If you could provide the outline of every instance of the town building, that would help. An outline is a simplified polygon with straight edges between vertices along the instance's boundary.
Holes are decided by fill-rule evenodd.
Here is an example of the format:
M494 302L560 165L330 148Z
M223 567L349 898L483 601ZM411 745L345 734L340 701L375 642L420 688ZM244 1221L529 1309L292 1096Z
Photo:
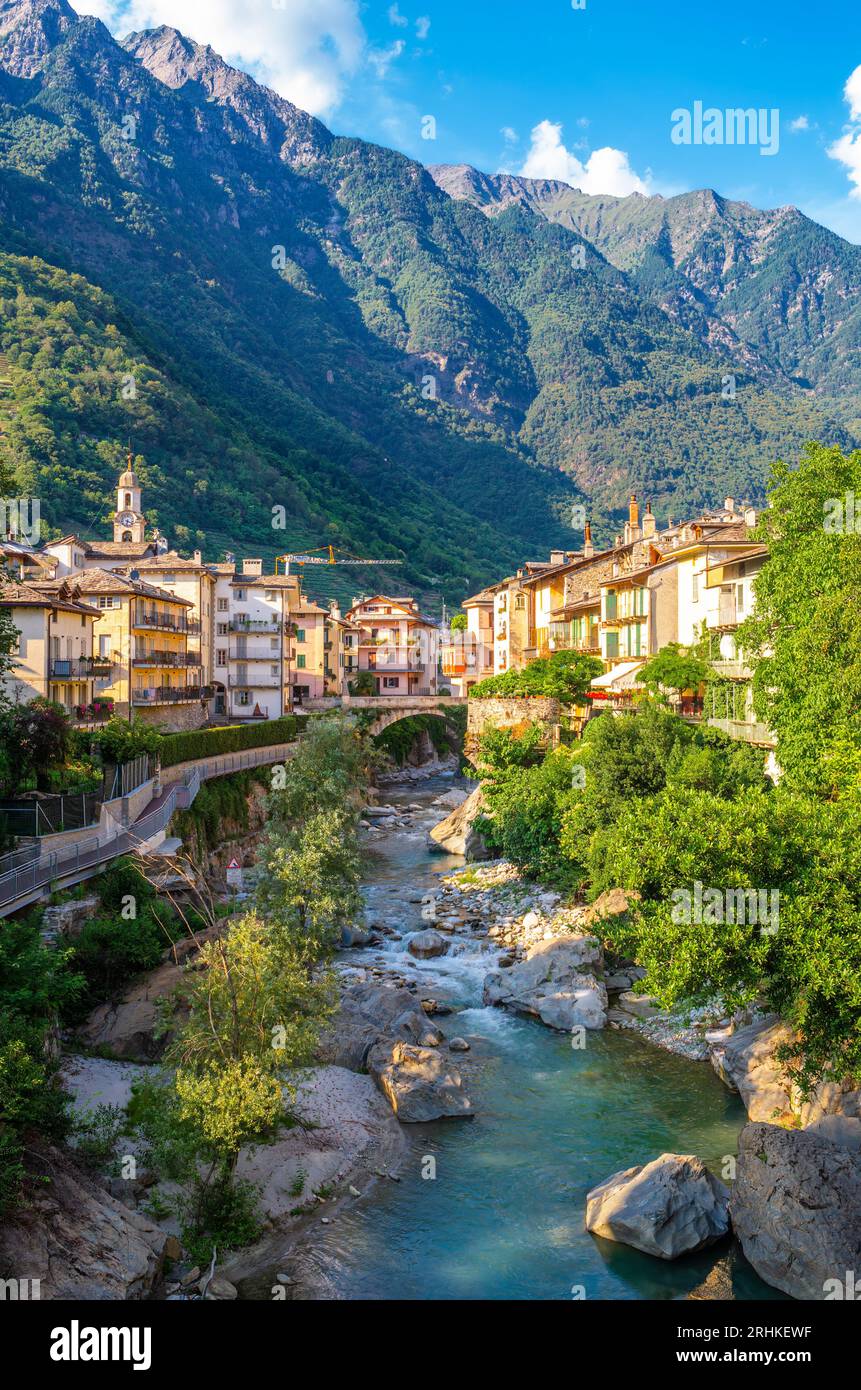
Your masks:
M200 654L187 651L187 627L191 601L118 571L88 568L73 578L83 600L99 613L94 628L94 652L100 659L104 671L95 680L94 696L112 700L117 716L138 719L175 731L199 726L206 721L208 692L201 681ZM62 585L66 580L52 580L52 585Z
M299 580L294 576L264 575L262 559L244 558L238 571L233 560L210 566L215 578L214 601L213 693L215 717L241 721L278 718L289 711L292 705L294 647L290 636L291 614L299 604Z
M439 635L435 621L420 612L417 600L410 597L394 597L378 594L368 598L356 599L345 615L347 620L359 629L357 647L358 660L352 674L354 679L362 672L371 672L376 693L384 696L431 695L438 693Z
M55 584L37 580L26 581L0 578L0 607L8 611L19 633L13 670L3 679L4 694L15 703L24 703L40 697L62 705L73 722L87 722L93 715L94 683L110 671L109 663L94 657L93 640L94 626L100 616L98 609L84 599L77 583L65 580Z
M494 673L494 611L495 593L487 588L464 600L462 605L467 621L466 629L450 631L441 642L441 666L443 682L455 696L465 696L472 686Z

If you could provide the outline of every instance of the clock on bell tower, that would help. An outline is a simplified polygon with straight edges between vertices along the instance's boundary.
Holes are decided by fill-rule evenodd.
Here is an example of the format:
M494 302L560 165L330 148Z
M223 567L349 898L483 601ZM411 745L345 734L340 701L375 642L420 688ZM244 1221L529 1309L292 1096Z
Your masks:
M141 508L141 488L132 467L132 455L129 451L127 470L122 473L119 479L117 491L117 504L114 521L114 540L118 542L143 542L145 538L145 521Z

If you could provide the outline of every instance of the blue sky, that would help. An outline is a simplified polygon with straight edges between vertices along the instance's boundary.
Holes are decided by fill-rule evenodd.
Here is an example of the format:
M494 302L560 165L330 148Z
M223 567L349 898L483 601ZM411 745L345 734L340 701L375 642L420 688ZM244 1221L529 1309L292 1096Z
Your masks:
M70 0L79 11L99 14L116 34L162 23L172 24L320 116L333 129L393 146L425 162L467 162L480 168L565 178L591 192L678 192L706 185L764 208L790 203L861 244L861 5L858 0L826 0L818 6L796 0L727 0L710 6L635 0L586 0L583 9L561 0L380 0ZM695 101L721 112L731 107L779 112L777 153L763 154L759 144L673 143L673 112L693 109ZM421 138L424 117L435 122L435 139Z

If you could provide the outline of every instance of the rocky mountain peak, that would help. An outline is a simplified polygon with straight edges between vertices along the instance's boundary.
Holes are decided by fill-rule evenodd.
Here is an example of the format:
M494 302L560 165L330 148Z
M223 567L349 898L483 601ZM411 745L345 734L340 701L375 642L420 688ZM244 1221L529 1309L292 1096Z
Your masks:
M65 0L0 0L0 68L15 77L31 78L40 72L50 52L78 22L78 17Z
M198 100L200 96L230 112L258 140L277 151L287 163L303 163L313 158L320 147L331 139L328 131L315 119L272 90L258 83L250 75L231 66L209 46L197 43L170 26L161 26L156 29L129 34L122 42L123 48L153 76L167 86Z

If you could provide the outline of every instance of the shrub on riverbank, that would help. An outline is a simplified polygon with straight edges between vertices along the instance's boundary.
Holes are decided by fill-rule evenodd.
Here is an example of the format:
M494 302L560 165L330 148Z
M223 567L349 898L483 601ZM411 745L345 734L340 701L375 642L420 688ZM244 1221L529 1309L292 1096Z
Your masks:
M513 669L485 679L472 686L469 691L469 698L484 698L541 696L558 699L564 704L584 703L590 693L591 679L603 672L603 665L598 658L570 651L562 651L534 661L522 669Z

